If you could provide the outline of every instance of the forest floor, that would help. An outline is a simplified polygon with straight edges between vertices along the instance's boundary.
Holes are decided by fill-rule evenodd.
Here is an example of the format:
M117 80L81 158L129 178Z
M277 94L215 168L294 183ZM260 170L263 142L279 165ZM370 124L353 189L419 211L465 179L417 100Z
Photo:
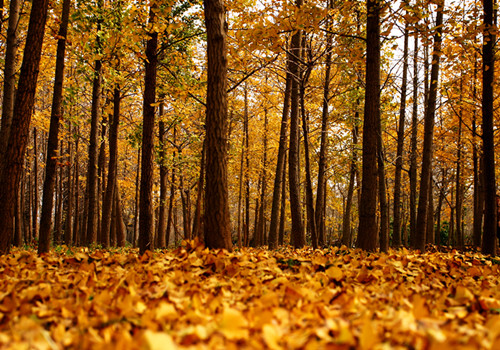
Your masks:
M174 349L179 348L240 349L500 349L500 261L476 253L438 252L419 254L404 249L391 251L387 254L375 254L344 248L294 250L286 248L276 251L248 248L228 253L224 251L210 251L190 241L178 249L149 253L141 257L134 249L111 250L95 250L60 247L44 257L38 257L35 251L14 249L11 254L0 257L0 349Z

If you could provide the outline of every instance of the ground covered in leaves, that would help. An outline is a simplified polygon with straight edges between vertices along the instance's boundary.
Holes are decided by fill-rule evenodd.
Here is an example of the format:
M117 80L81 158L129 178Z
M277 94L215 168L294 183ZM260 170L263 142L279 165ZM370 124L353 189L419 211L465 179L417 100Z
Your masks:
M246 249L231 253L207 250L191 242L175 250L150 253L140 257L135 250L109 251L68 250L39 257L32 251L15 250L9 255L0 257L0 348L15 349L165 349L187 348L230 349L441 349L500 349L500 278L498 261L478 254L457 252L417 254L403 249L385 254L372 254L344 248L267 251L263 249Z

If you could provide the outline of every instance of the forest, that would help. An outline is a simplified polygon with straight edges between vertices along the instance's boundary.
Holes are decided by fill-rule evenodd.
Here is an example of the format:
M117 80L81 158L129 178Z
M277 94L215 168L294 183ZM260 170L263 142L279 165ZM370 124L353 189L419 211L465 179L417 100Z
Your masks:
M499 120L496 75L497 7L493 0L294 0L51 0L0 0L0 54L2 66L0 149L0 349L175 349L179 348L362 349L500 349L500 261L498 255L499 208L496 171Z

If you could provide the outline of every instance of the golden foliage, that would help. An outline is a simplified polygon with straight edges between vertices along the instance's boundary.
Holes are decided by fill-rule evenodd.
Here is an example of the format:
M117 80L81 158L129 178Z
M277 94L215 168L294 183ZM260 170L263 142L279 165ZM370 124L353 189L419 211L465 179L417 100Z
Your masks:
M473 253L439 253L415 254L404 249L383 254L372 254L345 248L268 251L259 249L245 249L231 253L224 251L210 251L191 241L176 250L152 253L139 257L133 250L111 251L68 250L64 255L53 252L40 258L32 251L15 250L12 254L0 257L0 347L8 349L47 349L70 348L95 349L258 348L283 349L346 349L354 347L364 349L410 348L419 349L494 349L500 346L500 282L498 261Z

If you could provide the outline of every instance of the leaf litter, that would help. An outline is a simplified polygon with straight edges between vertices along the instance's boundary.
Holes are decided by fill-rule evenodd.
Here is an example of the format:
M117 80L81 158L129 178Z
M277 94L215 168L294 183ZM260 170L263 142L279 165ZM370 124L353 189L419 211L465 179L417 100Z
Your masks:
M178 249L146 253L140 257L134 249L112 251L75 248L63 253L52 252L39 258L34 251L16 250L0 258L0 348L7 349L338 349L500 349L500 266L496 260L474 252L433 252L420 254L404 249L392 250L388 253L369 253L344 247L319 250L283 248L277 251L249 248L228 252L221 250L209 250L191 240Z

